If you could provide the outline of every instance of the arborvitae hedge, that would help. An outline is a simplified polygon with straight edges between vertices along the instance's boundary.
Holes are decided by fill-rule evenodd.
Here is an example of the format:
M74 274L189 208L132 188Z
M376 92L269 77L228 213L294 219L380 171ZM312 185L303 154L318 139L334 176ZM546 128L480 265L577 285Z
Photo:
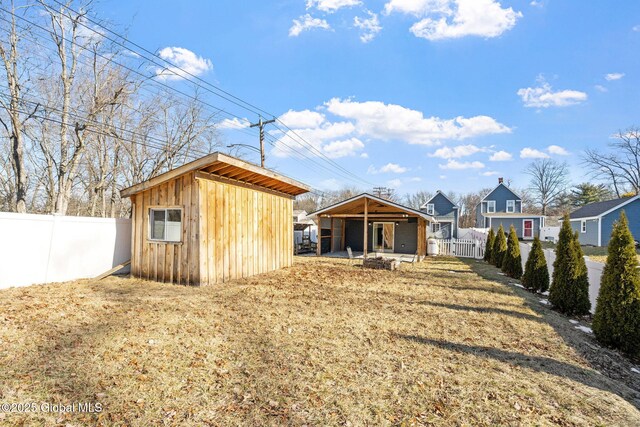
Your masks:
M509 276L515 279L520 279L522 275L522 263L519 242L514 226L511 224L507 244L507 250L504 257L502 265L502 271Z
M507 250L507 244L504 231L502 224L501 224L498 231L497 231L492 250L491 259L491 263L498 268L502 267L503 260Z
M525 265L525 271L522 279L522 283L524 287L534 292L544 292L548 290L550 280L546 261L541 243L538 237L535 236L532 247Z
M489 229L489 231L486 242L485 246L484 259L487 262L491 262L492 252L495 236L493 229Z
M618 348L635 357L640 357L640 276L634 243L634 239L628 227L626 215L622 212L619 220L615 223L608 246L608 255L601 282L593 323L593 330L596 337L599 341L606 345Z
M568 215L565 215L559 234L559 240L556 249L556 259L554 263L553 279L550 290L549 301L559 311L568 315L584 315L589 313L590 307L588 292L589 285L586 266L577 235L573 234Z

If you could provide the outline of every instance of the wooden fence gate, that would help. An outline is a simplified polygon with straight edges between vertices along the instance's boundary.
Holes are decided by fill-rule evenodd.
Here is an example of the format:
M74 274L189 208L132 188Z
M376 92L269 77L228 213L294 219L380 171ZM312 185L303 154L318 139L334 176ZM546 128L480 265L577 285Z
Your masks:
M476 239L437 239L439 254L441 255L480 259L484 258L484 242Z

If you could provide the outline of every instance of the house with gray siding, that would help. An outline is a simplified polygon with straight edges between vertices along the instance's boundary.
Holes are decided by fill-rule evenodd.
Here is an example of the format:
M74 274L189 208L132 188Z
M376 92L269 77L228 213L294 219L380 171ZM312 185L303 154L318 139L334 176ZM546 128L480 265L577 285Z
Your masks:
M522 198L505 185L502 178L499 178L497 187L487 194L476 207L476 227L481 228L491 228L495 231L499 230L501 223L506 233L512 224L515 228L518 238L524 240L531 240L535 237L539 237L541 228L545 226L545 216L543 215L526 213L522 211Z
M459 207L442 192L438 189L436 194L429 200L421 206L421 211L425 212L426 214L435 218L437 222L432 222L428 230L428 236L431 237L447 239L458 237L458 229Z
M578 233L581 245L607 246L608 244L613 227L613 223L620 217L620 214L623 210L627 216L630 230L636 240L640 239L640 196L634 196L599 202L591 203L583 206L570 214L570 220L573 231Z

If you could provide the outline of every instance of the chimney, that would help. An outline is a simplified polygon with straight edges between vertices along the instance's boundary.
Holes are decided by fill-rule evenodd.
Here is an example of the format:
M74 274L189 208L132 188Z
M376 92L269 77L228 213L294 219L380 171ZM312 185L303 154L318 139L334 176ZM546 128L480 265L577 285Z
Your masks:
M503 184L503 180L504 181L502 177L499 177L498 179L498 183L501 184Z

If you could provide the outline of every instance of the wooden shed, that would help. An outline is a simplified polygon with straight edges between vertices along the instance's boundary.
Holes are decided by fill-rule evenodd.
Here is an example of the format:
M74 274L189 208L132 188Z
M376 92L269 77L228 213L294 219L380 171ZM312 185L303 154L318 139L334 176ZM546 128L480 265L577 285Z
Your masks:
M310 190L306 185L274 172L221 153L214 153L121 191L121 196L132 198L132 246L131 271L133 276L159 281L194 285L213 284L275 270L292 265L293 247L293 198Z

